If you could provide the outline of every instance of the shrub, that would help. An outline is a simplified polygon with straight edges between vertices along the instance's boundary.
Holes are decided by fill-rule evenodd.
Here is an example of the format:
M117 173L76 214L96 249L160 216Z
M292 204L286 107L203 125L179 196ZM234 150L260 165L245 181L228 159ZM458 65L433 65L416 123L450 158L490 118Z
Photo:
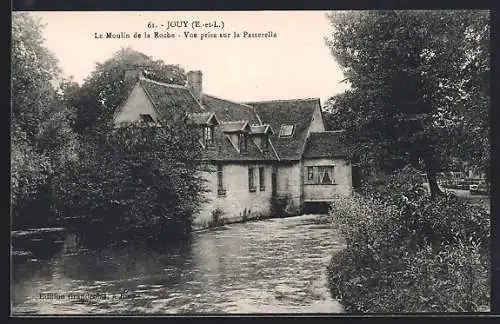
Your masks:
M209 228L214 228L222 226L225 222L223 217L224 213L224 212L221 208L217 208L212 211L212 218L208 225Z
M136 238L157 240L183 238L190 232L193 214L199 208L204 190L203 180L197 172L199 151L194 143L197 139L181 126L176 127L148 128L135 127L121 128L111 133L106 133L97 138L98 145L89 145L86 157L71 173L59 176L56 182L56 207L64 225L83 234L108 239ZM79 217L78 221L68 219L69 215Z
M345 249L334 255L329 266L329 286L333 297L341 300L347 312L433 312L456 311L479 311L489 304L489 214L482 208L473 206L453 196L444 196L433 200L414 182L408 181L414 176L406 171L388 178L385 186L377 191L365 191L363 196L356 194L350 198L339 197L332 205L330 213L346 244Z

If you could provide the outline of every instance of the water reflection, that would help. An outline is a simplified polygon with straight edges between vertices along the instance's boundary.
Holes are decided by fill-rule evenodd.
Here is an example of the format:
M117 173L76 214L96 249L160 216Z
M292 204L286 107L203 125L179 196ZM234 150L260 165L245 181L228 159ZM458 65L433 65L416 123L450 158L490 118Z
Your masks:
M154 248L136 245L101 249L97 251L85 250L75 253L74 238L69 238L59 253L47 260L13 264L13 314L86 314L113 313L117 314L144 313L154 314L183 313L254 313L303 312L337 312L342 310L337 302L330 299L326 286L325 268L333 251L341 247L330 225L324 225L326 216L307 215L298 217L230 225L220 230L197 233L191 242ZM65 298L44 298L57 296L48 294L60 294ZM75 299L78 293L81 300Z

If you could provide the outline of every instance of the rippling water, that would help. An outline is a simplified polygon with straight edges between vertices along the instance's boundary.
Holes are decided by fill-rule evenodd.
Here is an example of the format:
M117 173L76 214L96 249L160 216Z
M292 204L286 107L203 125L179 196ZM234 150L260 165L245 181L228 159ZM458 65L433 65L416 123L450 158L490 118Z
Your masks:
M316 215L305 215L296 217L228 225L218 230L196 233L192 242L152 249L138 246L116 247L93 252L72 252L71 242L66 242L61 252L46 260L34 260L13 265L12 292L12 315L43 314L165 314L200 313L334 313L343 311L341 305L330 297L326 284L326 267L333 252L343 247L330 225L328 216Z

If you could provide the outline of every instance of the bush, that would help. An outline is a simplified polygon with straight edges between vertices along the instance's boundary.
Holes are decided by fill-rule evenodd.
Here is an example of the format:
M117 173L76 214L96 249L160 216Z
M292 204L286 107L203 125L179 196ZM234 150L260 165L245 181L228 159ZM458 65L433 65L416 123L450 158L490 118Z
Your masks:
M224 225L224 217L223 219L224 212L221 208L217 208L212 211L212 218L208 225L209 228L216 228Z
M409 181L416 175L406 170L385 180L385 186L376 190L365 190L364 195L357 194L350 198L339 197L332 205L330 212L347 246L333 257L329 266L329 286L333 297L341 300L347 312L418 312L479 311L489 306L489 235L490 231L489 214L482 208L473 206L453 196L440 197L433 200L414 182Z
M157 240L183 238L190 232L193 213L199 208L204 190L203 180L197 172L199 151L194 143L197 139L186 130L179 126L175 128L149 128L133 127L123 128L99 136L96 146L89 145L85 159L69 174L59 176L56 181L56 208L64 226L86 235L107 240L139 238Z

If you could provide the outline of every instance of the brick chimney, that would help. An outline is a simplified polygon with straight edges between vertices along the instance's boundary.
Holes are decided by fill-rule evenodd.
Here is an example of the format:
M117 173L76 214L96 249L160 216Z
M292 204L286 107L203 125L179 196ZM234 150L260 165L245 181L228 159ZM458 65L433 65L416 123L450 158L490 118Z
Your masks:
M202 101L202 72L198 70L199 71L189 71L187 74L187 86L188 88L196 99L200 102L201 105Z

